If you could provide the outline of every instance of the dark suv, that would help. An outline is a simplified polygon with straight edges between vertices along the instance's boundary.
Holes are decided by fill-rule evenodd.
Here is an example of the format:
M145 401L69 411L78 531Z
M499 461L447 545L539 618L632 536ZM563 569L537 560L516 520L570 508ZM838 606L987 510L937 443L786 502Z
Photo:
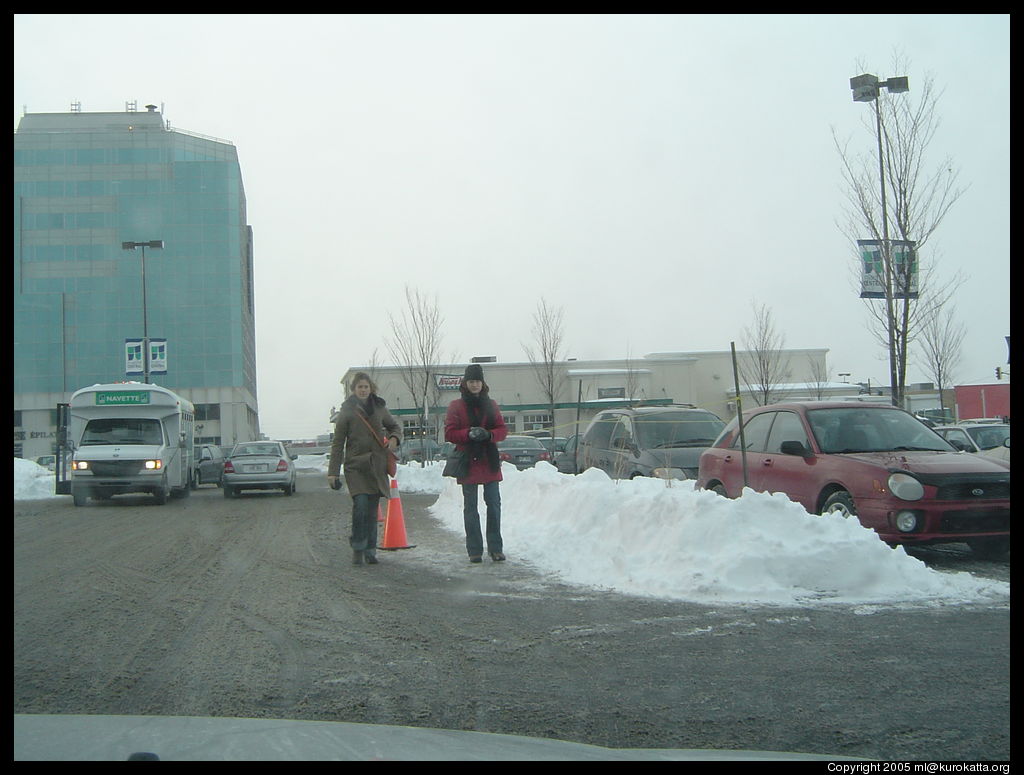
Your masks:
M668 405L611 409L598 413L579 442L577 453L578 469L599 468L613 478L624 479L640 476L679 479L696 478L701 453L710 446L725 426L724 422L711 412L688 405Z

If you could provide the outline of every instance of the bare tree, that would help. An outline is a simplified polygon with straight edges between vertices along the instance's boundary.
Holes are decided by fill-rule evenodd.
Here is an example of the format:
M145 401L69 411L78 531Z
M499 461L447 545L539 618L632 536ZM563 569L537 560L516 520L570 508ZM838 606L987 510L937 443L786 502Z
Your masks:
M405 291L406 302L398 319L389 312L389 317L393 338L384 340L386 347L411 395L421 426L425 429L429 424L429 397L434 386L433 369L438 360L441 348L443 319L440 312L436 297L430 298L406 286Z
M563 359L564 309L551 307L542 297L533 316L534 325L532 329L533 340L531 344L524 343L523 347L528 359L533 367L535 375L548 404L552 421L551 426L551 438L557 434L554 422L555 406L566 381L566 374L559 364Z
M891 94L876 86L871 117L865 116L865 126L877 140L870 154L853 155L844 144L832 133L841 161L847 196L846 224L840 227L853 240L869 237L880 242L885 283L883 299L865 299L876 338L888 350L892 404L902 406L910 346L921 323L936 309L942 307L962 280L959 274L945 283L936 282L935 261L928 270L918 265L917 256L965 190L958 185L959 173L948 156L936 165L934 173L925 171L930 147L940 123L937 108L939 96L932 77L926 76L919 87L906 94ZM915 243L915 261L894 260L891 239ZM896 57L893 63L894 72L906 72L907 63ZM913 298L911 277L917 271L918 298ZM856 266L862 266L859 254Z
M955 321L952 313L938 307L922 325L919 338L925 373L935 382L940 396L940 407L945 414L943 390L952 384L960 363L962 343L966 333L966 328Z
M830 369L827 363L827 359L818 360L812 356L808 356L808 367L811 378L809 385L817 400L823 400L825 397L825 389L830 381Z
M790 369L788 357L783 352L785 337L777 331L771 311L766 305L761 305L755 312L755 320L752 328L744 328L744 346L746 351L739 364L739 369L741 377L747 385L749 391L759 405L765 405L781 398L780 385L788 379Z
M638 374L633 362L630 349L627 347L626 361L625 390L625 397L631 406L637 402L637 396L639 385L639 381Z

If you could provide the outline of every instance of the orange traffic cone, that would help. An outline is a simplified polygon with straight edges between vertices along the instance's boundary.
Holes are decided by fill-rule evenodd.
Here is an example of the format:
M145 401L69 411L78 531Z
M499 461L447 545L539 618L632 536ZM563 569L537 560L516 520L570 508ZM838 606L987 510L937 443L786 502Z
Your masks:
M414 547L408 544L407 539L401 502L399 498L397 480L391 479L391 493L388 504L387 514L385 522L383 543L379 548L386 550L394 550L412 548Z

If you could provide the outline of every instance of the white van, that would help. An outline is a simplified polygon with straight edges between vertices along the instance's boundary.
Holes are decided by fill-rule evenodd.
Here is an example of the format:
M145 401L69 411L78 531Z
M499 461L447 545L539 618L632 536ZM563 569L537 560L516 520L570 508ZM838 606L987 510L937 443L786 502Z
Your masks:
M169 495L184 496L190 493L194 468L194 407L189 401L160 386L134 382L95 385L76 391L70 399L67 441L73 455L71 463L71 492L76 506L84 505L89 498L108 499L117 493L152 493L159 505L165 503Z

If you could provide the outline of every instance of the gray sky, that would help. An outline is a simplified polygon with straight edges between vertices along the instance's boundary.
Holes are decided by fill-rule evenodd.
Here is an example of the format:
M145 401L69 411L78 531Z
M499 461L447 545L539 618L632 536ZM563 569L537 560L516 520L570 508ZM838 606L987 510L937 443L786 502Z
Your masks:
M770 306L788 347L828 347L831 373L850 372L853 380L888 384L888 358L871 333L853 270L854 248L836 225L843 217L842 178L831 130L858 152L870 150L869 104L853 103L848 78L862 73L909 76L911 91L929 74L943 91L930 169L951 155L968 190L921 253L924 267L939 263L939 280L964 272L954 316L968 327L959 381L993 378L996 365L1006 367L1009 326L1009 17L1005 15L670 16L20 15L14 17L14 123L27 112L65 112L77 100L85 111L121 111L128 100L161 105L171 126L231 140L238 149L254 238L260 415L263 429L271 437L300 438L328 432L328 410L342 399L339 378L349 366L368 364L375 351L386 364L387 310L400 311L406 283L437 299L445 319L442 351L463 363L476 354L523 362L534 310L541 297L565 310L566 355L579 358L637 358L649 352L727 350L753 321L752 305ZM896 53L910 63L905 73L888 72ZM911 365L909 381L925 381L921 368Z

